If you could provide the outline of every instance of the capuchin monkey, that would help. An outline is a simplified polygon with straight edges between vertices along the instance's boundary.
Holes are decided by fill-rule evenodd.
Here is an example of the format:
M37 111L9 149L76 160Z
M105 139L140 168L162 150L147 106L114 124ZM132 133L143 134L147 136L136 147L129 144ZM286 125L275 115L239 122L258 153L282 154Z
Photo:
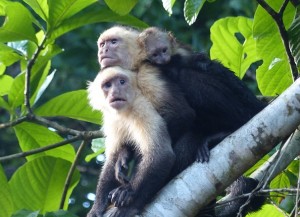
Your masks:
M152 63L160 65L161 64L165 64L169 63L173 55L188 56L193 53L192 49L188 46L178 42L171 32L166 32L156 27L151 27L144 29L140 34L138 38L138 42L141 50L140 55L141 60L147 60Z
M115 197L116 192L121 192L125 195L117 195L120 199L113 202L118 208L116 213L111 214L111 216L134 216L165 183L168 176L175 161L175 156L171 145L171 141L165 123L162 118L156 111L152 105L142 94L137 86L136 73L116 66L117 67L110 67L100 71L94 81L89 84L88 91L88 95L91 106L95 109L102 111L104 121L103 126L103 130L106 137L106 160L98 182L95 203L88 215L90 217L99 217L103 215L110 203L110 197ZM134 154L137 160L135 171L135 175L131 177L131 181L121 185L116 178L114 172L119 153L122 149L134 150Z
M220 64L211 60L202 54L190 52L187 48L184 53L178 47L172 51L170 61L166 58L161 61L149 58L143 59L143 49L139 41L140 32L123 27L114 27L104 32L98 39L98 58L102 68L106 69L116 65L133 71L137 73L137 87L163 119L162 123L166 123L172 143L172 148L176 158L166 181L170 180L186 168L196 160L209 161L209 149L230 133L239 128L264 107L239 79L230 71ZM97 189L97 194L106 199L105 207L110 200L118 208L112 216L131 216L126 213L136 213L149 202L150 197L137 204L131 201L136 201L121 187L135 184L138 170L142 170L140 163L145 156L141 156L132 144L124 139L126 145L122 145L114 161L107 159L110 163L110 175L119 182L121 186L113 186L103 194L101 187L105 182L100 179ZM158 91L161 84L165 87L171 86L176 87L175 91L167 92L174 96L185 94L184 98L188 103L186 107L196 112L196 116L187 121L184 131L175 131L171 128L177 125L171 122L179 113L173 111L173 107L167 106L171 101ZM126 168L130 158L136 158L137 162L134 174L129 179L123 172ZM100 216L103 211L102 201L97 197L90 216ZM239 207L232 204L228 205L227 211L231 210L232 217L236 214ZM236 189L243 189L244 185L235 185ZM158 179L160 186L167 182ZM153 191L143 191L153 195ZM137 195L145 195L138 191ZM211 211L210 216L216 216ZM151 76L152 71L155 76ZM158 169L156 174L160 174ZM147 180L156 182L157 180ZM123 210L127 210L123 215ZM166 113L168 118L165 118Z

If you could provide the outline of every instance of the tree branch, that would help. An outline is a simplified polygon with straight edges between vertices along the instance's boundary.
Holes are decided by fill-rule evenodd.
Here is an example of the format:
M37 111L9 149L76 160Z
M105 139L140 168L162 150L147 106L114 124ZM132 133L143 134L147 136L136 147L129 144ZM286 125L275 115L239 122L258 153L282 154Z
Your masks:
M63 209L64 208L66 197L68 191L72 178L80 157L85 147L89 142L90 141L83 140L81 144L77 151L75 158L71 166L66 179L62 196L59 209Z
M38 56L43 49L46 42L47 37L45 36L41 43L37 48L37 49L30 60L29 61L27 65L27 67L25 75L25 83L24 94L25 102L24 102L26 109L27 107L27 112L31 114L32 112L31 106L30 103L30 83L31 71Z
M142 216L146 217L165 216L183 217L196 215L197 211L218 195L228 186L248 169L252 166L282 140L292 133L300 123L300 79L297 79L294 84L262 111L237 131L225 139L211 151L211 159L207 164L195 163L180 174L164 188L154 200L146 209Z
M287 5L289 2L289 0L285 0L278 13L272 8L263 0L257 0L258 4L265 9L274 20L278 28L283 44L285 48L285 51L289 61L290 69L292 73L294 79L295 81L298 77L298 71L293 55L292 55L290 46L289 41L288 33L284 25L283 19L283 15L285 8L286 10Z

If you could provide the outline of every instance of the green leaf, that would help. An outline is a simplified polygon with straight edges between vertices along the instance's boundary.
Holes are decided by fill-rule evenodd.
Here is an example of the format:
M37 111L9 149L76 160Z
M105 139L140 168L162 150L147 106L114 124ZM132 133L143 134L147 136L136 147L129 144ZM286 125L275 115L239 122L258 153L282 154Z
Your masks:
M60 26L53 31L50 37L50 40L53 40L65 33L66 33L72 30L88 24L103 22L116 22L125 25L129 25L137 27L144 28L148 25L138 19L130 15L120 16L110 10L106 8L96 7L89 7L87 10L68 19L63 21Z
M72 16L81 11L88 6L98 1L96 0L50 0L52 1L48 1L49 5L49 27L48 31L51 31L60 26L61 23Z
M137 3L139 1L137 0L125 0L127 1L121 0L105 0L105 2L111 10L121 15L125 15L129 13Z
M255 42L252 36L252 26L253 22L251 19L243 17L229 17L227 18L221 19L214 23L211 29L211 39L213 43L210 51L210 55L212 59L216 59L222 62L222 64L232 70L239 78L243 78L250 65L258 60L256 55L255 48Z
M14 79L11 76L7 75L1 75L0 78L0 96L2 96L7 95L12 85Z
M58 211L47 213L46 212L45 217L77 217L79 216L75 215L72 213L68 211L62 210L58 210Z
M35 21L33 17L27 9L21 4L17 2L7 2L6 6L4 8L5 12L6 13L1 15L6 15L6 19L3 25L0 29L0 42L18 41L21 40L28 40L32 41L36 43L37 41L35 35L35 31L31 23Z
M42 217L42 216L39 211L33 211L27 210L21 209L23 210L19 210L12 215L12 217Z
M260 211L252 213L247 215L246 217L285 217L284 213L279 210L279 208L273 205L265 204L267 205L264 205Z
M15 78L10 90L8 94L8 102L11 108L16 108L22 104L24 103L24 87L25 77L25 73L21 73L16 77Z
M9 104L2 98L4 97L0 97L0 107L5 108L3 109L9 110L10 109Z
M5 45L5 44L0 43L0 63L2 63L6 66L9 66L21 59L21 56L18 54L16 52L13 48L10 47Z
M172 10L173 6L176 1L177 0L162 0L163 6L165 10L170 14L168 15L172 15L173 10L172 12Z
M48 22L48 17L49 12L48 1L42 0L24 0L24 2L28 4L33 10L36 13L45 21Z
M13 203L12 196L9 185L8 184L6 176L2 167L0 163L0 196L1 194L0 201L0 206L1 208L0 217L4 217L11 216L12 213L14 208Z
M254 18L253 31L254 37L256 41L256 47L257 55L263 60L263 64L258 68L257 73L257 78L258 86L263 95L267 95L272 96L277 95L281 93L288 87L292 84L293 80L292 74L289 66L289 62L277 27L273 19L263 8L259 6L256 11ZM294 7L289 3L285 11L284 16L284 22L287 29L293 21L296 11ZM268 1L274 9L278 10L281 6L283 1L281 0L275 1Z
M299 68L300 66L300 47L299 49L300 43L300 36L299 38L300 32L300 16L297 16L297 17L292 24L292 25L288 32L289 34L290 44L292 53L295 58L296 63Z
M196 20L201 9L206 1L207 0L185 0L184 7L184 15L185 19L189 25L192 25Z
M74 119L81 120L93 123L100 124L101 122L101 117L100 112L95 111L89 106L87 96L87 90L77 90L60 95L52 99L40 107L35 110L35 114L42 116L62 116L69 117Z
M276 188L274 189L285 188L289 188L291 186L290 183L288 176L283 172L282 172L273 179L270 184L270 188ZM274 196L276 197L272 197L272 200L276 201L279 205L281 199L283 198L278 197ZM271 196L275 194L276 195L278 194L274 193L271 193Z
M46 156L44 156L28 162L19 168L14 174L9 183L13 197L14 204L17 209L39 210L43 213L58 210L66 178L71 165L71 163L62 159ZM67 202L74 187L78 184L80 177L80 173L76 170L72 178L66 199ZM66 204L65 210L67 207L67 203Z
M15 132L19 142L22 151L27 151L38 148L57 143L63 141L64 139L54 132L45 127L32 123L24 122L19 124L14 127ZM37 154L28 156L26 160L32 160L37 158L41 156L52 156L64 159L68 161L73 162L75 155L75 151L73 147L69 144L63 146Z

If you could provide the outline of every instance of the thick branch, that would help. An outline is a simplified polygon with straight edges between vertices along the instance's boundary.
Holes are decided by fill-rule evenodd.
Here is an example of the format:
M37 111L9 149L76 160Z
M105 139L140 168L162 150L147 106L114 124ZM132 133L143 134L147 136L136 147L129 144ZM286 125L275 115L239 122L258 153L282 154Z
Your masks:
M211 158L210 162L206 164L196 163L180 174L162 190L158 196L146 209L142 216L173 216L175 217L194 216L198 210L212 200L234 181L266 154L283 139L292 133L300 123L300 79L297 79L293 85L267 107L237 131L225 139L215 148L211 152Z

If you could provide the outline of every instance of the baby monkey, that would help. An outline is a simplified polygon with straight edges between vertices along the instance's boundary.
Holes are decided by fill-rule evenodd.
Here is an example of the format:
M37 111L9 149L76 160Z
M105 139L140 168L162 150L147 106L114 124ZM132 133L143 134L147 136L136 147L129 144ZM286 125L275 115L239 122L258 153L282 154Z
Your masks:
M162 65L169 63L173 55L179 55L183 57L191 55L193 53L192 49L188 46L178 42L171 32L167 32L160 29L156 27L149 27L140 33L138 40L141 50L141 59L148 60L153 64Z

